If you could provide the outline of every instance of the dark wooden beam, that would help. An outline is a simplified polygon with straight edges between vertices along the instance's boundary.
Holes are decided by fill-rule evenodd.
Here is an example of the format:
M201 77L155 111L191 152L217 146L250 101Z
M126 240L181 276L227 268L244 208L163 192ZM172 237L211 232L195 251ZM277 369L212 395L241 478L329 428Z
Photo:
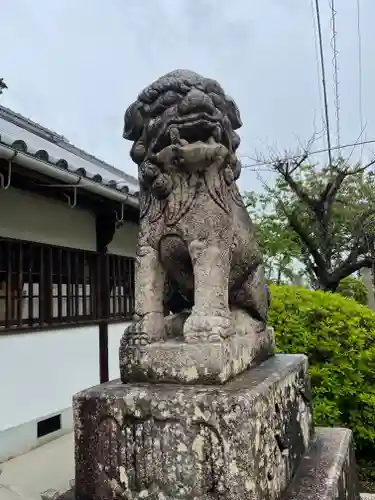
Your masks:
M99 274L97 281L100 285L98 292L98 309L100 317L99 328L99 363L100 383L108 382L109 378L108 339L108 326L110 314L110 300L111 286L109 276L109 260L107 254L107 249L114 236L116 229L116 218L113 210L107 210L103 209L96 212L96 249L99 254L100 261Z

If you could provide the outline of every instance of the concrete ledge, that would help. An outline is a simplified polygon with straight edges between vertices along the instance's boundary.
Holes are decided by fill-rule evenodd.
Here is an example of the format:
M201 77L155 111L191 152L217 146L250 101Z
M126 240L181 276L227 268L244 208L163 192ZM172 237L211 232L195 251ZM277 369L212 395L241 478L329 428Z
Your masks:
M51 489L47 490L41 494L41 500L74 500L75 496L75 481L71 479L69 489L63 490L64 491L60 491L53 489Z
M359 486L356 467L352 434L350 430L338 428L317 428L314 443L302 459L292 482L286 491L283 500L360 500Z
M22 424L0 431L0 463L4 462L22 454L26 453L53 440L71 432L73 428L73 417L72 408L70 407ZM38 422L60 414L61 416L61 428L42 437L38 438L37 431Z

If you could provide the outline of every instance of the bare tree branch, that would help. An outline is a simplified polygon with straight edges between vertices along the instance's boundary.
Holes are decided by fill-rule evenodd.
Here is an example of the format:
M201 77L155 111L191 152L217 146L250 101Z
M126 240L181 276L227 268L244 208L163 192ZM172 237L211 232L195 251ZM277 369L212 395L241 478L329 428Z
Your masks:
M332 284L337 286L342 279L358 271L363 268L368 268L372 267L373 261L372 256L366 256L362 259L350 262L345 262L337 269L332 273L329 280ZM334 291L334 287L331 289Z
M319 273L319 277L322 277L323 270L327 268L327 264L324 258L319 251L318 247L313 238L309 234L302 226L299 222L295 214L289 214L285 214L288 218L288 220L291 227L298 235L305 246L308 250L312 257L316 265L317 271Z
M313 136L301 154L283 157L271 151L269 161L258 155L257 162L263 165L270 164L272 170L278 174L298 200L293 199L290 206L287 193L285 200L267 186L265 186L272 194L294 233L298 236L301 243L301 258L312 281L317 281L320 287L324 289L335 290L340 280L364 267L370 267L373 262L372 256L368 255L368 246L363 239L363 225L367 217L375 213L374 208L364 212L355 223L352 231L347 227L338 239L336 235L337 225L332 224L333 210L334 205L346 179L350 176L360 175L375 164L375 157L365 165L357 164L353 167L349 165L349 159L340 158L323 170L323 174L316 183L310 176L305 177L305 170L301 170L301 174L297 173L309 157L311 148L317 138ZM337 265L337 261L351 242L344 261ZM306 221L300 217L301 211L305 214ZM327 179L321 188L321 180ZM343 245L342 249L336 249L337 245ZM298 212L295 206L300 202ZM259 176L259 167L256 172Z

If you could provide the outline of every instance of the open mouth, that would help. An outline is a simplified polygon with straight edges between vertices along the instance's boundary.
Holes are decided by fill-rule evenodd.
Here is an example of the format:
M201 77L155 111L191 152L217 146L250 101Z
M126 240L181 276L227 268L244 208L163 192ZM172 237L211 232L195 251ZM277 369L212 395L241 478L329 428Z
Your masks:
M157 137L152 149L154 153L158 153L165 148L173 144L177 144L182 146L198 142L204 142L208 144L221 143L229 148L229 141L221 123L217 119L207 116L201 117L193 117L182 119L178 119L171 121L163 132Z

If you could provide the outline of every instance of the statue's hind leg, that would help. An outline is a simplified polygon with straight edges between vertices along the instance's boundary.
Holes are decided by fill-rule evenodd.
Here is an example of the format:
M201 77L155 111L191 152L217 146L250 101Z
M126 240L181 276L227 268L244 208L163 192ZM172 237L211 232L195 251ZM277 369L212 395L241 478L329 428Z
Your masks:
M244 310L248 312L250 316L261 322L265 325L267 319L269 304L269 298L265 283L264 269L261 264L254 269L250 270L246 278L238 289L234 290L231 290L231 303L236 307Z

